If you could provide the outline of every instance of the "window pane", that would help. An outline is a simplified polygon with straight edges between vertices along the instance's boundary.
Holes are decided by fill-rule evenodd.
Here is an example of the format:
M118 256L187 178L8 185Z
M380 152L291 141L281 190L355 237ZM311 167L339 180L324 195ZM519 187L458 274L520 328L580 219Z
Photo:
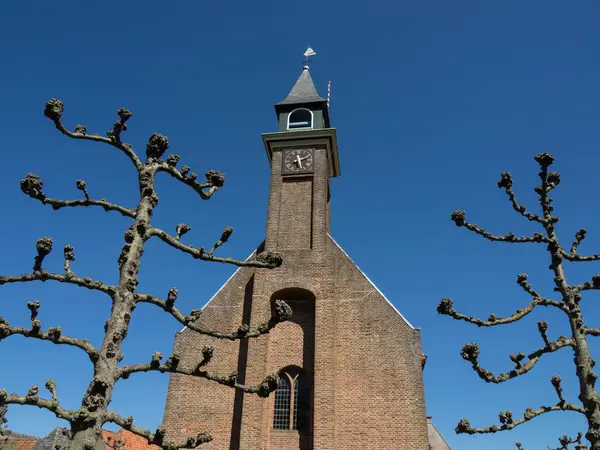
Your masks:
M278 382L277 388L275 391L275 400L273 428L276 429L289 429L290 425L289 421L290 417L290 398L291 390L289 381L286 375L282 374Z
M302 374L300 374L294 386L294 395L295 401L293 415L293 429L300 430L306 430L309 422L309 390L306 377Z

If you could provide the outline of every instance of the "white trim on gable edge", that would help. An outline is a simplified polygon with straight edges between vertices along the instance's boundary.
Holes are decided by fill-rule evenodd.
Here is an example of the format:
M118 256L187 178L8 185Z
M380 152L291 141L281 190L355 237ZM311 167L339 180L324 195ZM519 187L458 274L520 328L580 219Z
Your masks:
M387 302L393 309L404 321L411 329L415 330L419 330L419 328L415 328L399 311L391 302L380 290L369 278L358 266L352 259L345 251L335 240L328 232L327 235L331 240L338 248L348 259L357 269L372 286Z
M205 304L201 309L203 310L224 288L233 278L242 268L243 267L238 267L234 272L224 283L215 293ZM245 262L251 259L252 257L256 252L256 250L255 250L243 261ZM187 327L188 326L184 326L180 331L179 333L183 332Z

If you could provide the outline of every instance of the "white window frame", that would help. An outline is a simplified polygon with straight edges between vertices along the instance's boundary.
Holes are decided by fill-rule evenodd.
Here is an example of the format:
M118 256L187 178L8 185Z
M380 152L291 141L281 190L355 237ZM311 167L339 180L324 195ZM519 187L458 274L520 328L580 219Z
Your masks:
M309 130L313 129L314 121L314 116L313 112L309 109L305 108L297 108L289 113L287 119L287 130ZM311 117L310 126L308 127L299 127L290 129L290 119L294 112L301 111L302 110L307 111L309 112Z

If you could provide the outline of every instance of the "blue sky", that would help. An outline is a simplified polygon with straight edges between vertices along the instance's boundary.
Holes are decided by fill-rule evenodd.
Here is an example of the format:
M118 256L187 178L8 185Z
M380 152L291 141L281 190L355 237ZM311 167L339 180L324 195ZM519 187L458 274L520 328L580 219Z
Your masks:
M411 323L422 329L423 347L429 358L424 374L428 412L454 450L508 449L518 440L529 450L556 444L558 436L583 430L584 421L574 413L550 413L508 433L475 437L455 435L453 429L460 418L467 416L475 427L497 423L497 412L508 409L521 416L523 409L557 401L549 378L558 373L563 379L567 399L578 401L571 355L567 350L545 357L530 374L499 386L484 384L458 355L463 343L479 342L482 365L496 372L510 369L509 353L534 351L541 343L535 322L548 320L550 338L567 333L564 317L545 309L512 326L482 329L437 315L435 308L441 298L451 296L461 312L478 316L507 315L530 302L514 281L517 273L526 272L537 290L550 297L553 293L547 254L542 246L490 243L455 227L448 217L454 209L465 209L472 221L494 232L532 233L539 230L516 214L496 184L501 171L512 171L520 200L535 210L537 171L534 153L553 152L563 183L554 195L562 242L568 246L579 227L589 228L581 251L594 254L600 247L597 179L600 111L599 4L593 1L463 2L139 2L22 2L5 2L0 8L1 165L2 231L0 235L0 274L17 274L30 271L37 237L52 235L58 248L70 243L76 249L75 271L114 283L126 219L97 209L51 211L20 193L19 180L30 171L42 176L48 196L78 199L75 179L86 179L90 195L134 207L137 195L135 174L125 158L112 148L88 142L73 142L60 135L42 114L44 102L55 96L66 102L65 122L71 127L80 122L99 134L109 129L121 105L134 111L125 139L141 152L150 133L167 134L172 150L197 172L218 168L227 174L227 185L211 202L201 202L191 191L164 177L157 183L161 199L153 224L170 230L183 221L194 227L188 238L196 245L210 245L226 225L236 232L221 253L244 259L264 237L269 168L259 134L277 130L273 104L285 97L302 70L302 53L308 44L318 52L310 68L321 95L326 94L327 81L332 81L331 122L338 130L342 176L332 181L332 235ZM14 337L0 343L0 386L21 393L53 376L65 407L76 408L90 378L91 366L77 351ZM45 327L61 324L66 333L99 343L110 305L101 295L49 283L1 287L0 314L16 325L28 323L27 301L41 300L40 318ZM183 310L202 306L232 272L231 268L192 261L160 242L151 242L143 258L140 290L163 295L177 285ZM160 424L167 386L167 375L138 375L118 385L112 406L150 430ZM169 353L178 324L146 304L136 310L125 346L126 362L146 361L154 351ZM15 406L8 415L13 430L42 436L60 423L46 412ZM578 284L600 270L597 265L568 266L568 278ZM581 305L591 326L600 311L598 295L591 293ZM61 270L60 251L48 259L48 267Z

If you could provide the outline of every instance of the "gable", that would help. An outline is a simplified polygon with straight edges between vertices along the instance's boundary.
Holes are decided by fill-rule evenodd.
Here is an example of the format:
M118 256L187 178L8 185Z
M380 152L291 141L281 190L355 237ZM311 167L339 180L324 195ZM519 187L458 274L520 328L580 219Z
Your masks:
M368 277L357 265L343 249L333 238L330 234L327 235L333 246L353 268L357 273L359 277L364 279L364 280L382 300L386 302L390 309L390 312L392 312L407 326L412 330L418 330L418 328L413 327L413 325L408 321L382 292L378 288Z
M430 445L430 450L451 450L449 446L437 429L433 424L430 416L427 419L428 432L428 436Z

